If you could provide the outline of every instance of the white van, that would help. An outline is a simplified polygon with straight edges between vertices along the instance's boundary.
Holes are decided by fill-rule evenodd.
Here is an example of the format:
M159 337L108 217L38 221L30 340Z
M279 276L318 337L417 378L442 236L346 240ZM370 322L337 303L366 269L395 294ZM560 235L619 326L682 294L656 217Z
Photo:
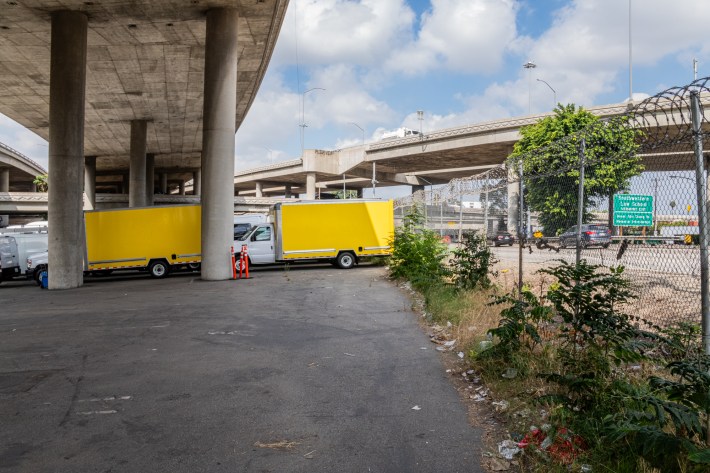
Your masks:
M239 240L251 230L256 225L267 222L267 215L258 213L246 213L244 214L234 215L234 240Z
M26 233L8 234L0 235L0 281L7 280L19 277L27 277L31 275L27 273L26 261L29 256L38 253L47 251L48 247L48 233L37 232L39 233Z

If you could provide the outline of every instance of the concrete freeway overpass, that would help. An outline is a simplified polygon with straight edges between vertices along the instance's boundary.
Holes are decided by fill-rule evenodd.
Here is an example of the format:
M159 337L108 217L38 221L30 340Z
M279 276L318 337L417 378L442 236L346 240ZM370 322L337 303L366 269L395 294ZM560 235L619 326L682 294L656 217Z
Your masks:
M19 192L32 192L36 191L36 187L33 182L36 176L48 173L43 167L18 151L4 144L0 143L0 193Z
M224 256L232 243L234 137L257 93L276 41L289 0L118 0L110 2L92 2L77 0L29 0L4 4L0 25L0 112L49 141L49 224L52 230L49 248L49 288L75 288L82 284L81 229L83 189L93 205L97 183L120 181L131 206L152 205L156 174L163 182L171 175L183 180L195 177L203 202L202 241L203 280L229 279L232 269Z
M237 172L234 179L235 192L241 195L278 195L305 194L306 198L314 198L319 189L334 190L342 189L344 180L346 188L359 191L372 186L373 174L378 186L393 186L410 185L415 192L431 184L444 184L456 178L468 177L500 164L512 153L514 144L520 138L519 129L552 114L547 114L517 117L428 132L393 140L385 140L333 151L305 150L301 158L258 168ZM666 153L641 155L648 171L684 169L689 159L678 160L677 168L672 166ZM602 118L624 115L630 110L628 103L586 108L592 113ZM659 118L657 126L664 127L672 126L671 115L678 111L669 108L669 116ZM701 100L707 109L710 102L710 96L704 95Z

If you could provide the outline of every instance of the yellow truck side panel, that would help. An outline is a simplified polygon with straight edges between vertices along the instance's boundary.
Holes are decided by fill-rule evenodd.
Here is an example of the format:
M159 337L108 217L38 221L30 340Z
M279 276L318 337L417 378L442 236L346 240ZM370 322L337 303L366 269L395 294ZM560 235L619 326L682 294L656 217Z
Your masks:
M182 205L126 209L91 211L85 212L85 220L87 255L87 265L89 270L141 267L146 267L151 259L165 259L170 264L199 262L201 250L201 207L197 205Z
M281 234L281 247L276 259L286 260L336 257L340 251L351 250L358 256L391 255L390 241L394 232L393 201L352 201L344 200L298 203L285 203L280 206L280 217L277 212L277 224Z

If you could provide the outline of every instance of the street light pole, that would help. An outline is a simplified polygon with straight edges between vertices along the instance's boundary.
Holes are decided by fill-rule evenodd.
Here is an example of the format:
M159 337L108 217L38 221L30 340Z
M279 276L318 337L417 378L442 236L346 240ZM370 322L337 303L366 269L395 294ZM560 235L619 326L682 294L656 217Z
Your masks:
M273 164L273 150L270 149L270 148L263 146L261 147L269 152L269 163L272 164Z
M532 69L536 68L538 66L531 61L527 61L523 66L524 68L528 70L528 100L528 106L528 113L530 116L531 112L531 79Z
M305 122L305 98L306 94L312 91L316 90L320 90L325 91L326 89L318 87L314 87L303 92L302 95L302 104L301 129L301 156L303 156L304 148L304 141L305 127L307 126Z
M657 203L658 178L654 178L654 201L653 199L654 205L653 210L654 232L654 236L658 236Z
M548 86L553 93L553 111L557 105L556 91L552 87L549 83L544 80L537 78L536 80L543 83Z
M415 113L417 113L417 118L419 121L419 129L420 139L423 139L422 123L423 123L424 116L424 112L423 110L419 110Z
M629 35L628 41L629 55L629 103L633 102L632 81L632 0L628 0L629 13L628 18L629 23L628 27Z

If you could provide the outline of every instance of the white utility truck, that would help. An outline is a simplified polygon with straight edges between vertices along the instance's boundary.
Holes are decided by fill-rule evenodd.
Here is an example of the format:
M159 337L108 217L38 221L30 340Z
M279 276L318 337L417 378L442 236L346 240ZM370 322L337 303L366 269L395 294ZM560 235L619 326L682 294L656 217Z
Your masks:
M45 228L37 227L40 230L27 233L28 229L22 229L24 233L3 233L0 237L0 281L21 277L30 277L32 274L27 272L26 261L29 255L47 251L48 245L48 235Z
M391 255L391 240L394 235L394 221L393 202L373 199L353 199L351 200L331 200L279 203L273 207L269 217L269 222L259 224L241 239L235 241L235 251L240 257L242 245L246 245L250 264L261 264L284 263L302 261L328 261L346 270L357 264L361 257L379 257Z

